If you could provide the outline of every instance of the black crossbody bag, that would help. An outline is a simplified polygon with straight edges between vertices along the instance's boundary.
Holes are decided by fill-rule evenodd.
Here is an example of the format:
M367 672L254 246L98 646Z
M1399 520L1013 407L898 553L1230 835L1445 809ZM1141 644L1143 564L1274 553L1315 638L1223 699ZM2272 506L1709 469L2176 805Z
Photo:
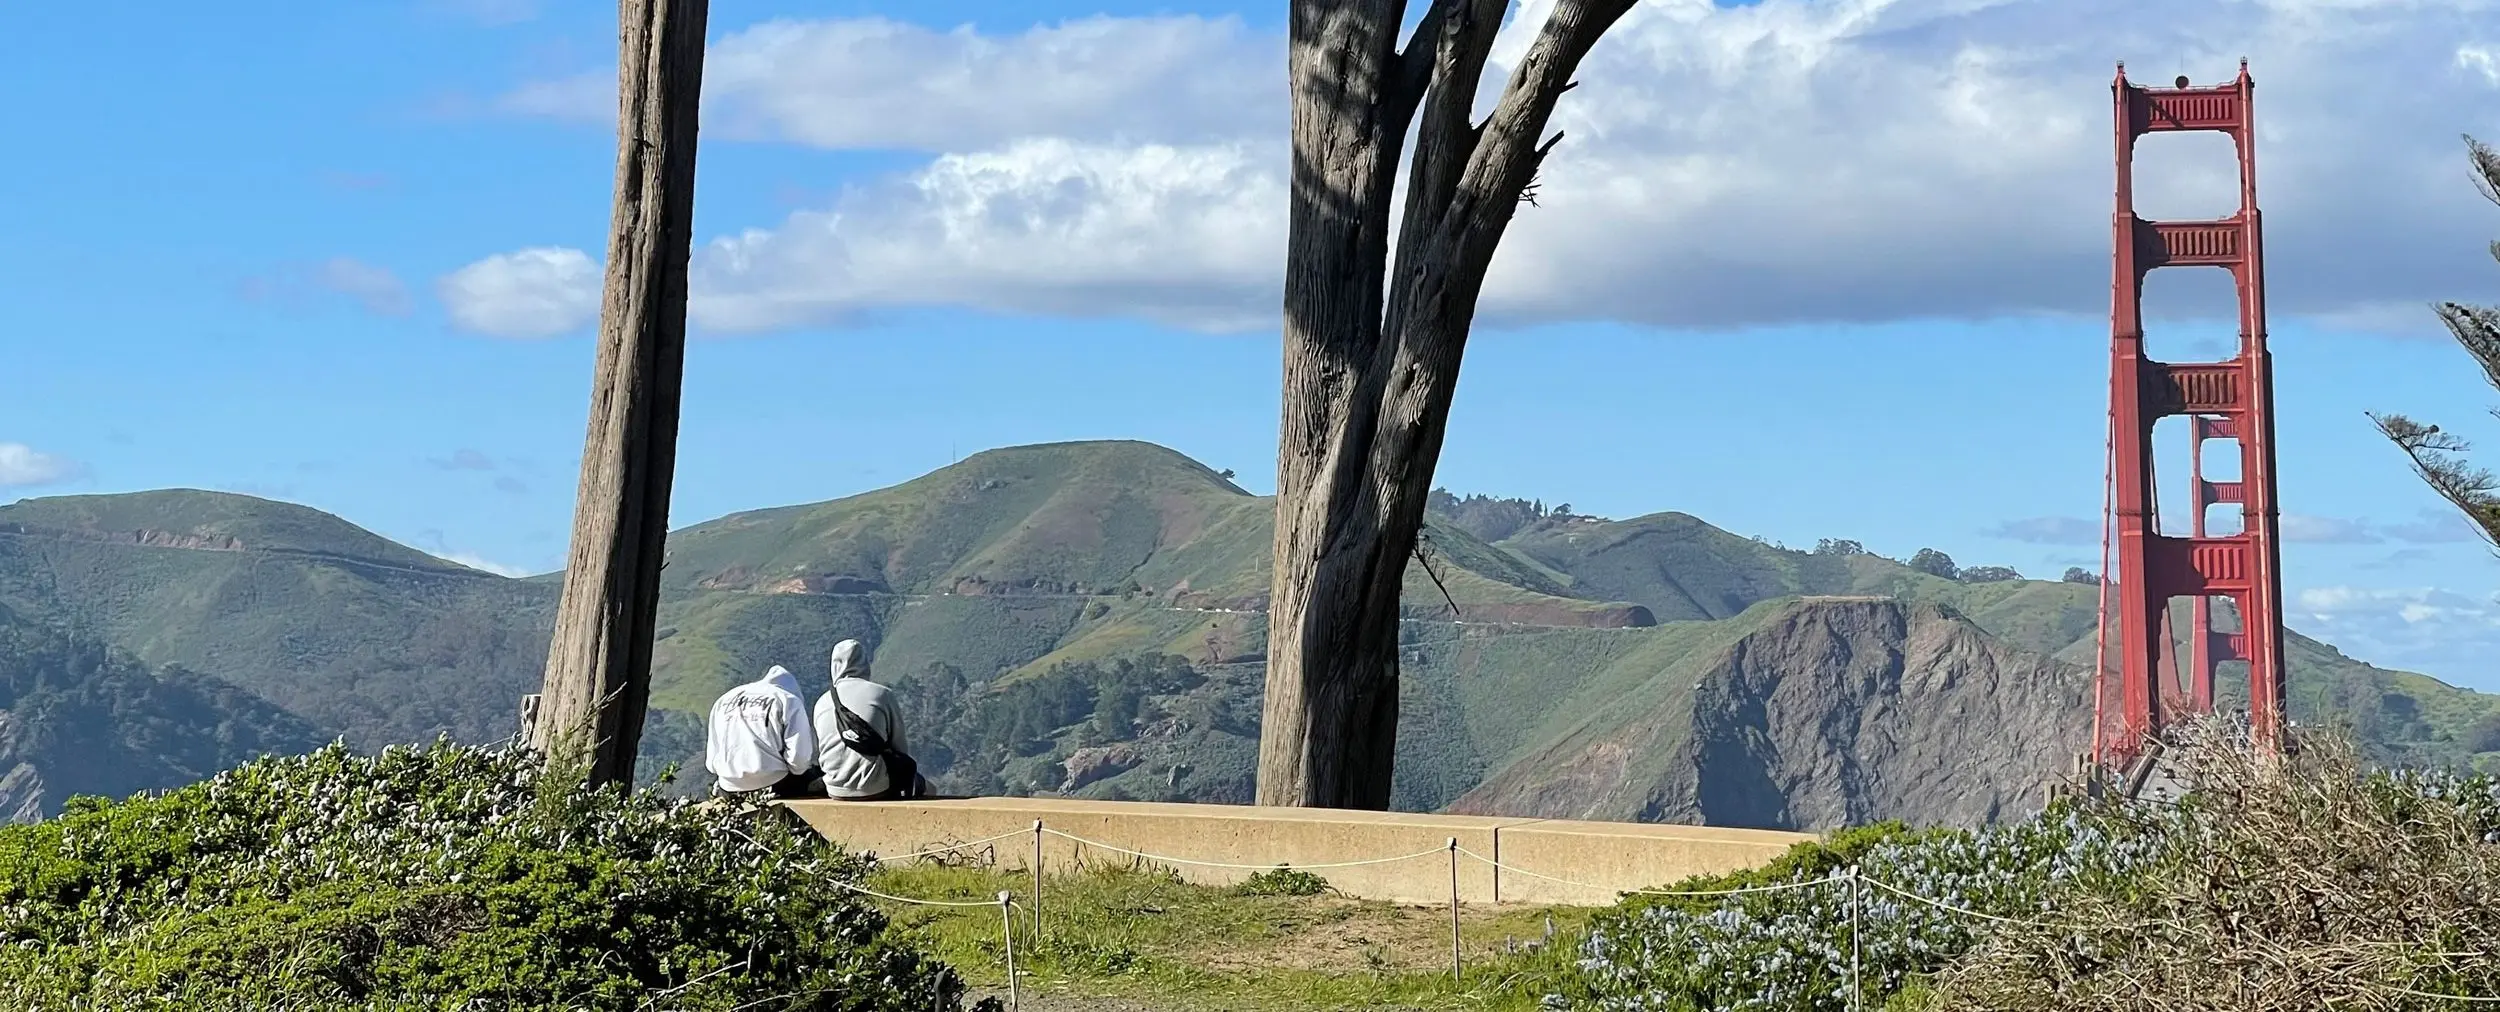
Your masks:
M915 760L909 755L894 748L891 743L865 720L840 703L838 696L834 701L841 739L847 747L864 756L884 759L887 765L889 786L886 797L897 799L918 798L924 793Z

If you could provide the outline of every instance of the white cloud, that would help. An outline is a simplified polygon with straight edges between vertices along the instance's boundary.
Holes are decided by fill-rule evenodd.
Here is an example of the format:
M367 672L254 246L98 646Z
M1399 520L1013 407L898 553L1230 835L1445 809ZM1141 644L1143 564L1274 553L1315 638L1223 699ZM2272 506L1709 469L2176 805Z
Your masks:
M406 315L412 308L410 295L404 283L390 270L349 257L336 257L322 263L315 273L315 281L326 289L355 299L369 311L380 315L397 316Z
M690 311L697 324L719 331L755 330L836 319L862 308L948 303L993 310L1084 315L1119 312L1212 329L1255 327L1273 316L1277 302L1275 248L1282 241L1284 190L1245 147L1091 146L1057 140L1018 142L998 152L947 156L900 183L853 192L828 211L795 214L778 228L717 239L696 253Z
M2491 46L2470 44L2458 47L2455 53L2455 62L2458 67L2478 74L2492 87L2500 87L2500 51Z
M0 442L0 488L38 486L66 480L82 473L82 466L69 459L41 452L23 443Z
M2431 588L2379 589L2334 586L2305 589L2293 596L2285 622L2354 656L2384 667L2416 671L2486 691L2500 688L2500 672L2494 672L2490 659L2500 655L2500 598L2478 598L2450 590Z
M2283 541L2297 543L2346 544L2373 544L2383 540L2381 534L2367 521L2342 518L2285 513L2278 517L2278 530ZM2230 525L2235 528L2239 525L2235 519Z
M439 279L438 294L455 324L465 330L508 338L545 338L575 331L597 321L601 295L602 269L588 254L574 248L535 247L487 257Z
M287 263L242 280L237 289L244 298L285 309L300 310L314 304L324 292L352 299L368 312L386 316L406 316L413 308L413 300L404 282L390 269L348 256L337 256L318 263Z
M2475 36L2500 1L2430 0L2380 5L2289 0L1775 0L1724 9L1707 0L1649 0L1593 51L1555 122L1568 133L1498 257L1484 297L1493 322L1594 318L1688 327L2041 313L2099 316L2107 304L2110 62L2131 57L2138 81L2222 81L2245 54L2258 81L2260 197L2267 214L2271 309L2357 327L2430 334L2405 308L2479 288L2489 267L2480 248L2499 226L2467 181L2458 134L2500 135L2500 114ZM929 166L856 188L827 207L715 241L698 256L697 321L722 330L822 323L861 307L939 303L1020 312L1135 315L1215 329L1273 325L1281 276L1286 188L1280 40L1225 21L1099 18L1005 35L933 31L874 20L779 21L730 34L712 48L706 132L833 147L938 151ZM2236 191L2227 140L2157 135L2138 156L2139 204L2151 214L2226 211ZM607 74L525 88L506 99L512 108L609 118ZM522 274L494 257L466 269L505 280L501 301L529 301L522 288L592 275L585 256L575 278ZM1529 0L1507 32L1491 76L1503 77L1552 0ZM587 315L522 313L541 334ZM506 312L454 313L467 326L510 325Z
M453 552L436 556L452 563L473 569L509 578L525 577L534 574L525 568L501 564L470 553Z
M447 458L432 458L428 461L438 469L468 471L495 471L499 465L491 456L472 448L460 448Z
M1248 31L1237 18L1099 16L1034 27L1013 35L985 36L968 27L945 31L879 18L771 21L723 36L706 51L703 118L706 137L784 140L822 148L967 152L1033 136L1099 141L1204 142L1281 131L1285 125L1282 39ZM617 112L612 68L526 85L502 98L506 111L613 125Z
M2482 540L2482 536L2462 514L2452 508L2420 511L2414 520L2386 526L2387 533L2396 540L2420 544L2447 544L2471 542Z
M1982 533L1988 537L2045 545L2089 545L2100 543L2104 527L2087 518L2069 517L2035 517L2004 522Z

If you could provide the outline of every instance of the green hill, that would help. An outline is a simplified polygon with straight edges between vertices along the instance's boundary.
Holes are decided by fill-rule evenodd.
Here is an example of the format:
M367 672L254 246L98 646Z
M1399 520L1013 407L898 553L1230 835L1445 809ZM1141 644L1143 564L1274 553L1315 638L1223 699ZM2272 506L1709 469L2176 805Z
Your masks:
M1494 806L1518 814L1809 822L1904 815L1963 821L2007 812L2086 727L2089 701L2075 702L2091 657L2095 588L2057 582L1946 580L1867 553L1797 552L1728 533L1676 512L1611 522L1513 501L1436 495L1420 563L1409 566L1398 806ZM926 767L945 788L1151 799L1248 800L1256 736L1273 506L1185 456L1150 444L1112 440L996 449L900 485L833 501L732 514L674 532L662 603L645 763L698 762L701 713L720 691L779 662L821 693L826 650L842 637L870 643L880 675L905 691ZM248 497L174 492L32 500L0 509L0 607L93 635L151 665L178 664L223 680L360 747L445 734L475 742L509 735L516 698L535 689L560 575L512 581L431 558L312 510ZM2295 635L2291 660L2295 718L2351 720L2388 760L2460 763L2500 760L2500 699L2369 666ZM1914 802L1921 776L1986 803ZM1994 757L1995 773L1934 766L1948 753ZM1997 725L1949 726L1958 716L2011 706ZM1748 801L1709 792L1739 781L1769 795Z
M508 735L517 697L538 682L556 587L510 580L434 558L312 509L252 497L213 492L172 491L33 499L0 508L0 607L107 642L149 665L178 665L228 681L364 748L449 734L472 742Z
M318 746L325 740L304 720L220 680L177 668L153 670L96 642L25 620L0 607L0 824L56 814L67 797L82 794L114 796L198 780L264 754L301 752Z

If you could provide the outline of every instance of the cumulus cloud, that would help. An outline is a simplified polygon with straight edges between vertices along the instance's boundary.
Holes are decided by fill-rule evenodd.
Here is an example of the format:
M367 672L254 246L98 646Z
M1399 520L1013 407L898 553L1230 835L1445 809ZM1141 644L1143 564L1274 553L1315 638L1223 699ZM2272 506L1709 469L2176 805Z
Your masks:
M462 448L445 458L434 458L430 462L440 470L492 471L497 469L498 464L492 457L478 450L470 448Z
M2380 5L2296 0L1774 0L1727 8L1706 0L1650 0L1595 49L1555 121L1569 136L1543 171L1539 207L1523 210L1488 279L1484 307L1491 322L1603 319L1682 327L2033 314L2099 315L2107 306L2110 63L2132 57L2138 80L2220 82L2247 56L2259 83L2259 155L2273 310L2366 329L2429 333L2405 308L2476 288L2491 221L2465 175L2459 133L2500 134L2492 0L2428 0ZM777 21L731 34L714 45L706 114L725 134L823 147L927 150L931 164L856 188L830 205L716 240L699 257L697 321L732 331L821 323L879 304L944 304L1026 312L1134 315L1220 329L1273 325L1280 286L1286 186L1280 40L1222 20L1098 18L1003 35L935 31L874 20ZM593 265L577 250L540 250L492 257L464 269L462 326L547 334L578 326ZM2216 135L2148 137L2137 160L2139 207L2158 217L2228 213L2237 190L2229 143ZM529 86L506 98L510 109L612 117L609 74ZM1552 0L1528 0L1504 35L1489 76L1506 77ZM2150 300L2157 316L2228 314L2227 283L2218 297Z
M2479 541L2482 537L2468 520L2455 510L2422 510L2414 520L2387 526L2387 533L2396 540L2420 544L2449 544Z
M29 487L51 484L71 479L83 473L83 467L76 462L56 455L44 453L22 443L0 441L0 488Z
M602 278L600 265L580 249L536 247L486 257L441 278L436 292L457 327L477 333L517 339L548 338L576 331L598 320Z
M391 269L346 256L339 256L317 263L288 264L243 280L238 288L244 298L285 308L303 308L324 294L347 297L372 314L403 317L413 309L413 300L404 282Z
M452 552L445 554L438 554L437 557L468 568L509 578L517 578L532 575L531 571L525 568L498 563L472 553Z
M316 283L329 290L354 299L369 311L379 315L400 316L411 312L412 301L405 284L390 270L349 257L336 257L322 263L315 272Z
M2385 667L2417 671L2488 691L2500 688L2500 672L2493 671L2489 659L2500 654L2500 600L2436 588L2365 588L2333 586L2304 589L2294 595L2286 614L2286 623L2337 646L2348 654Z
M2280 536L2285 542L2332 544L2371 544L2384 540L2369 522L2351 519L2284 513L2278 519Z
M1115 312L1219 331L1257 326L1276 312L1274 248L1281 235L1282 184L1242 145L1199 147L1086 145L1060 140L1032 140L993 153L946 156L898 184L859 191L827 211L796 214L778 228L717 239L697 252L691 282L690 312L699 326L737 332L832 320L864 308L951 303L995 310L1085 315Z
M2034 517L2004 522L1982 533L1989 537L2037 544L2056 545L2080 545L2099 544L2103 528L2089 519L2070 517Z
M1284 49L1281 38L1248 31L1237 18L1097 16L990 37L966 27L945 31L879 18L771 21L723 36L706 51L703 118L706 136L779 140L826 148L964 152L1032 136L1091 141L1228 141L1285 127ZM510 112L613 125L617 112L612 68L520 86L499 103Z

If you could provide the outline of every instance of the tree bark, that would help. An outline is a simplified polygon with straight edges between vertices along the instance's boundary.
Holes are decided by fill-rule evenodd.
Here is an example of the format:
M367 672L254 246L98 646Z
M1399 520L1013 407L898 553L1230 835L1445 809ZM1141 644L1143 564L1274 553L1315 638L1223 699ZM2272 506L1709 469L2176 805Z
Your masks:
M1553 142L1536 143L1579 61L1634 0L1559 0L1486 122L1471 123L1470 111L1507 0L1435 0L1402 50L1396 45L1402 0L1295 0L1288 29L1293 151L1274 560L1258 796L1260 804L1385 809L1390 801L1398 710L1399 595L1418 533L1483 275L1518 202ZM1394 178L1410 124L1417 134L1394 264L1388 242Z
M598 346L566 578L544 676L541 705L532 741L555 763L579 763L587 786L631 785L649 694L650 667L679 419L700 94L708 0L620 0L618 156Z

